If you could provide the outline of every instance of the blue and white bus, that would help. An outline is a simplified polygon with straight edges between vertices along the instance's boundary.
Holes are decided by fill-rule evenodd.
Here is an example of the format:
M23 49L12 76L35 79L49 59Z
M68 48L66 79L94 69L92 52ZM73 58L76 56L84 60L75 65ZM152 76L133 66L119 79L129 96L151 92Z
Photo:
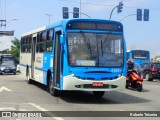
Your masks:
M28 83L35 81L39 82L47 86L52 96L58 96L60 91L65 90L89 91L93 91L93 94L97 97L102 97L106 91L121 90L125 89L126 75L126 44L124 39L123 28L122 24L118 22L114 21L95 19L70 19L66 20L62 20L59 22L45 26L23 34L21 40L21 47L20 58L21 72L27 77Z
M136 66L139 66L145 62L149 62L150 60L150 52L146 50L129 50L131 51L127 51L127 59L132 58L133 59Z

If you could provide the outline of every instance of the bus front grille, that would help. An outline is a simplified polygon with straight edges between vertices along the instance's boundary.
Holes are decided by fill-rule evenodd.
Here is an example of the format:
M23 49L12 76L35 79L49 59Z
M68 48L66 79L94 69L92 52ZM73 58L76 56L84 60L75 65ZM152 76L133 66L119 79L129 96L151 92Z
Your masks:
M110 88L113 89L119 87L116 85L108 85L98 86L94 86L91 84L84 84L80 85L77 85L74 87L79 88L83 88L92 89L96 88L95 89L97 88L104 89L108 88L109 90Z

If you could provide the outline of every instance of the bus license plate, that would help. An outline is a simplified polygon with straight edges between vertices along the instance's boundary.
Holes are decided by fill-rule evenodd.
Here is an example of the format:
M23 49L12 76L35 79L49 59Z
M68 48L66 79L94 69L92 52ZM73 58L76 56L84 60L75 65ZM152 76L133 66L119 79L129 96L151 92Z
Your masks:
M103 85L103 82L93 82L92 85L94 87L103 87L104 83Z

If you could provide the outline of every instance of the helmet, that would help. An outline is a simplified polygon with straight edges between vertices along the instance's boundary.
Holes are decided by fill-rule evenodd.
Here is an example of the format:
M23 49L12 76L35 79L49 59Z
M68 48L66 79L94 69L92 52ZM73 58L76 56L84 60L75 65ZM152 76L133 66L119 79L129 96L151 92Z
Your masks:
M131 57L130 60L129 58L127 62L130 64L133 64L134 62L134 61Z

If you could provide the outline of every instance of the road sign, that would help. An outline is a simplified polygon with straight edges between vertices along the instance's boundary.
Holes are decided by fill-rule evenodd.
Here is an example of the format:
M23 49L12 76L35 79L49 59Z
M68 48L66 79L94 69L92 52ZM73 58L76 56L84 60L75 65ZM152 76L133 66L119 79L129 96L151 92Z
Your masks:
M13 36L14 35L14 31L0 31L0 35L3 36Z

